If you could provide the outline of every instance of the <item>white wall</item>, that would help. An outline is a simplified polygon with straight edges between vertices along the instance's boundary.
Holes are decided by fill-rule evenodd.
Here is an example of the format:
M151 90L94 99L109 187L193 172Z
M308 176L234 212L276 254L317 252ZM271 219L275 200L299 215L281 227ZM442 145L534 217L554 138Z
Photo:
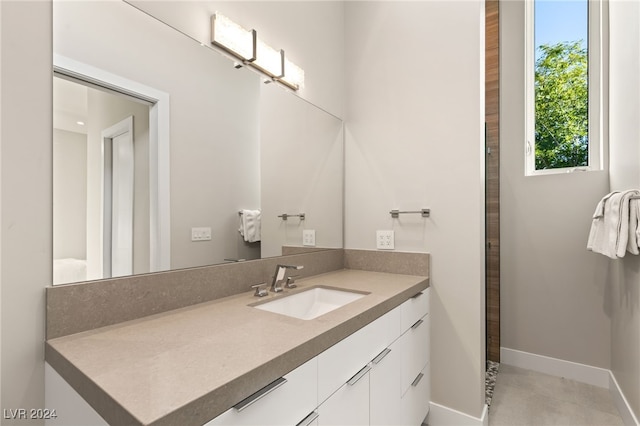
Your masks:
M54 129L53 134L53 230L53 259L69 258L86 259L86 225L87 203L87 138L86 134Z
M640 3L636 1L610 1L611 48L610 53L610 157L611 166L610 175L611 190L620 190L640 187L640 96L640 14ZM640 257L627 254L623 260L610 261L610 275L612 327L611 368L622 391L635 413L636 417L640 417Z
M501 346L508 348L604 368L610 367L610 321L605 284L607 266L606 257L585 250L595 204L608 192L608 176L606 171L600 171L524 177L524 117L524 1L501 2L500 18L501 32L500 48L501 64L500 106L501 145Z
M44 355L43 351L45 311L44 286L51 283L52 271L52 165L52 114L51 47L49 42L51 33L51 3L46 1L1 1L0 6L0 66L1 70L0 127L0 290L2 298L0 304L1 323L0 408L44 408ZM2 425L43 424L39 421L3 420Z
M485 340L484 245L484 172L483 157L484 86L484 4L480 1L376 2L346 2L345 9L347 75L346 88L346 249L375 249L375 231L383 229L394 229L396 251L431 252L432 320L431 348L432 401L480 418L484 403ZM431 218L425 220L419 215L407 215L393 221L388 211L392 209L414 210L431 207Z

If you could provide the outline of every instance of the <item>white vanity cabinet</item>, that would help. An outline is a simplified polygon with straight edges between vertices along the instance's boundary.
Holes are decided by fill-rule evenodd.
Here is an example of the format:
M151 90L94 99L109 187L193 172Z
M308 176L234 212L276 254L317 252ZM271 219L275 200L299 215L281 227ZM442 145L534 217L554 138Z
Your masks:
M310 426L349 425L408 425L419 426L428 413L430 394L429 353L429 294L430 288L426 290L329 348L307 363L285 376L289 382L240 412L234 407L210 422L205 426L267 424ZM310 406L311 400L304 399L310 394L314 394L316 403ZM308 388L315 385L315 391Z
M318 356L319 380L319 390L318 425L420 425L428 413L430 384L429 365L429 288L379 319L330 348ZM338 389L323 402L324 397L337 385ZM374 357L370 356L382 348Z
M210 421L204 426L269 425L296 425L306 418L316 407L318 403L317 396L317 358L314 358L248 397L232 408Z

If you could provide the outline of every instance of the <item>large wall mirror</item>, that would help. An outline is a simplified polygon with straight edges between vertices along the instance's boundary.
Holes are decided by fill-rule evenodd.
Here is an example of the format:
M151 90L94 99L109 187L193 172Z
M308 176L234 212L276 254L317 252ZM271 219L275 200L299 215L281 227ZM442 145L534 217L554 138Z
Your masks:
M341 248L343 240L343 121L274 84L262 84L260 76L246 68L236 69L227 56L123 1L78 2L54 1L54 284L59 284L283 255L283 248L302 249ZM256 236L253 230L260 212L261 233ZM294 215L283 221L282 214Z

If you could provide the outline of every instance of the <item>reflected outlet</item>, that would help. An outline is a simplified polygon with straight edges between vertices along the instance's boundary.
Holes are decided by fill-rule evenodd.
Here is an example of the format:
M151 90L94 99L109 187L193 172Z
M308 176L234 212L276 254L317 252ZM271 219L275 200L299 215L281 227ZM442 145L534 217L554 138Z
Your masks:
M303 230L303 246L314 246L316 245L315 238L315 230Z
M191 241L210 241L211 239L211 228L209 227L194 227L196 228L191 228Z

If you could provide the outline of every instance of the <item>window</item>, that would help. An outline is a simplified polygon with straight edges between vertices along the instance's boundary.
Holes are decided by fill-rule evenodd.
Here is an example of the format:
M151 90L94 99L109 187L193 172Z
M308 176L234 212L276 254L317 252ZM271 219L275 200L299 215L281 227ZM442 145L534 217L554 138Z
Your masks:
M584 0L528 0L526 33L527 107L526 172L531 175L565 172L579 170L602 170L601 157L602 136L601 53L601 2Z

